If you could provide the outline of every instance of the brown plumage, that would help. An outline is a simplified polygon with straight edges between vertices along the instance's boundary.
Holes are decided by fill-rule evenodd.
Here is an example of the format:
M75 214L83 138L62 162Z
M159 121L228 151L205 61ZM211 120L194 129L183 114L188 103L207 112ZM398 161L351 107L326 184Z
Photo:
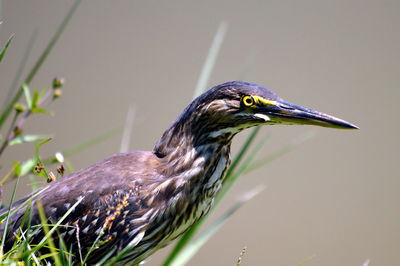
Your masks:
M72 246L75 262L80 263L78 246L82 247L81 253L84 257L99 235L100 239L95 250L89 255L88 263L95 263L112 250L114 255L126 248L130 249L119 263L124 264L136 264L183 233L202 216L207 213L221 184L230 161L230 147L233 136L242 130L256 125L279 124L312 124L321 126L341 128L356 128L355 126L342 120L299 106L284 101L271 91L256 84L238 81L233 81L216 86L194 100L164 133L152 152L144 151L135 151L114 155L89 167L50 183L42 193L32 199L32 225L41 224L36 205L39 199L50 222L55 223L78 201L82 200L64 221L59 231L68 247ZM19 229L26 205L12 215L5 248L9 249L14 241L14 234ZM19 206L37 191L14 203L13 207ZM32 237L37 243L44 233L40 230ZM0 227L0 236L4 234L4 222Z

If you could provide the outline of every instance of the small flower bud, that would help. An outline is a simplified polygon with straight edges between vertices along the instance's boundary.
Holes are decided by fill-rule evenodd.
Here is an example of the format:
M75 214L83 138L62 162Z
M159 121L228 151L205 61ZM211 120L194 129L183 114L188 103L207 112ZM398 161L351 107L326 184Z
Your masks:
M54 176L53 172L49 172L49 175L47 181L49 183L55 181L56 179L55 174Z
M38 162L34 169L35 172L39 174L44 167L39 163Z
M53 89L61 88L64 84L65 82L64 78L60 78L56 77L55 79L54 77L53 84Z
M62 97L62 90L60 89L55 89L53 94L53 98L55 99L60 97L61 95Z
M63 163L64 161L64 157L62 153L61 152L57 152L56 154L55 152L55 158L58 162Z
M57 172L62 176L63 176L65 170L64 165L61 164L61 166L57 168Z
M16 126L13 131L14 131L14 133L15 137L16 137L22 134L22 129L20 127Z
M21 113L25 111L26 107L25 106L18 103L17 102L14 106L14 108L17 113Z

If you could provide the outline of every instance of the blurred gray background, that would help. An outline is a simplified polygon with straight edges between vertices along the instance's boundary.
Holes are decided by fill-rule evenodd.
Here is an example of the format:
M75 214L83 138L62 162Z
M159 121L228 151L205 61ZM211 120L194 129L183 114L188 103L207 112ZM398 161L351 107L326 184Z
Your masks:
M189 265L233 265L243 247L248 247L241 265L295 265L311 256L315 257L305 265L360 265L369 258L372 265L399 265L400 235L400 183L398 167L399 136L400 38L400 1L89 1L83 2L31 85L32 88L50 87L53 77L60 76L67 78L63 96L52 105L55 117L36 115L24 125L26 133L52 134L56 137L41 150L43 157L68 148L123 125L130 103L137 107L130 149L151 150L162 133L192 99L194 89L211 43L221 21L228 22L228 31L207 87L229 80L242 79L258 83L272 89L286 100L337 116L358 125L362 130L347 131L299 126L264 127L260 135L271 134L270 140L259 157L265 156L282 147L298 136L313 130L316 136L286 155L240 179L207 224L213 221L233 204L240 195L262 183L268 189L240 209L191 261ZM2 103L32 33L36 28L39 33L23 77L35 62L71 5L72 1L15 1L3 1L0 44L4 44L11 33L16 35L0 66L1 89L0 98ZM121 136L116 136L69 159L77 170L119 151ZM1 159L1 178L11 168L11 159L22 161L34 155L34 144L9 147ZM171 245L148 259L148 265L158 265L170 250ZM250 131L239 134L232 145L234 154ZM18 188L18 198L31 190L27 181ZM11 183L4 190L5 203L9 200L11 188Z

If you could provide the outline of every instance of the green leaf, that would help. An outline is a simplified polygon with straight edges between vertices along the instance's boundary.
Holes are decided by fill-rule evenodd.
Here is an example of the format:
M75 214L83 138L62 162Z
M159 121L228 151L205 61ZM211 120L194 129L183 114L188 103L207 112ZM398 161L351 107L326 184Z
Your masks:
M0 53L0 62L1 62L4 56L6 51L8 48L10 44L12 39L14 38L14 34L12 34L9 38L4 47Z
M32 113L41 113L51 115L55 114L50 110L39 107L33 107L31 110Z
M12 160L12 162L14 165L14 175L16 176L20 176L21 172L21 164L19 162Z
M32 108L33 108L37 107L39 99L41 98L39 98L39 94L38 90L34 89L33 97L32 102Z
M41 176L48 179L49 177L48 173L47 173L46 169L40 159L39 150L41 146L45 144L51 140L51 138L49 138L39 143L36 147L36 151L35 153L36 157L36 161L41 165L44 167L40 173L38 174Z
M37 163L37 161L35 157L33 157L24 162L21 166L21 176L25 176L26 174L30 173Z
M49 138L49 136L43 135L23 135L25 136L20 136L13 139L9 142L9 146L26 143L33 142Z
M230 217L245 203L253 198L257 195L263 190L262 185L244 194L241 199L240 199L229 209L213 223L203 232L202 232L198 238L186 245L184 249L179 254L176 258L169 263L169 265L182 266L186 264L213 235L218 231L227 220Z
M36 156L37 160L40 160L39 154L39 150L41 146L52 140L52 138L49 138L39 143L36 147Z
M30 93L29 88L25 82L22 86L24 93L27 105L29 110L32 110L32 99Z

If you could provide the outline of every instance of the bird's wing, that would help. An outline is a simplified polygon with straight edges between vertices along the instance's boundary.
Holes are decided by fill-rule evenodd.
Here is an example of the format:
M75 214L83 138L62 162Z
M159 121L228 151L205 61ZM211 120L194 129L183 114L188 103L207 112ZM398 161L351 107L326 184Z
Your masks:
M91 166L49 184L47 189L32 199L32 212L31 225L42 224L37 208L38 201L42 205L46 216L51 223L56 223L77 201L81 201L63 221L58 231L68 246L72 244L79 247L80 243L85 243L85 247L91 246L100 234L101 236L95 254L108 252L107 246L111 243L119 249L123 247L122 243L133 243L139 240L145 229L145 221L140 219L146 212L147 207L145 201L140 200L144 197L141 187L147 182L151 182L151 173L141 166L140 159L143 160L143 156L151 156L151 153L143 152L133 152L115 155ZM10 246L14 242L12 234L16 232L20 226L22 218L26 210L26 205L11 216L11 225L7 239ZM13 204L13 209L28 199L29 195ZM37 239L44 234L39 230Z

